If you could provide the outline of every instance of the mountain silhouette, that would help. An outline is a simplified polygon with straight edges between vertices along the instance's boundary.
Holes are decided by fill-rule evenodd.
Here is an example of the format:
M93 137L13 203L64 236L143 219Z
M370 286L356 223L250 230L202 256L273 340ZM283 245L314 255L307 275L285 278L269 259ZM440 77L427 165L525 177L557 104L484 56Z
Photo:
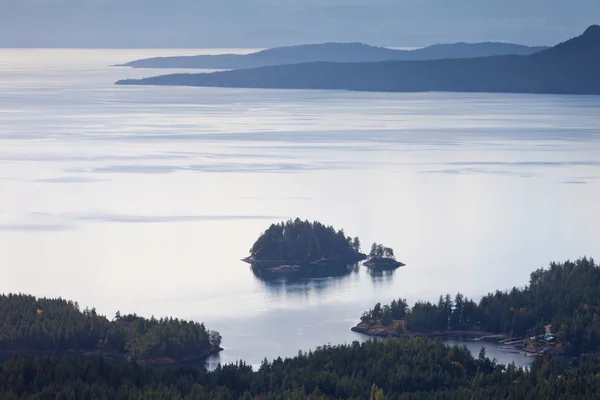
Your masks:
M165 85L294 89L325 89L371 91L392 91L405 92L428 91L482 92L540 93L555 94L600 94L600 26L591 26L582 35L540 52L525 56L508 55L476 58L448 59L421 61L391 61L356 63L319 62L265 67L252 69L217 72L208 74L175 74L137 80L122 80L116 84Z
M267 66L323 61L334 62L366 62L396 60L424 60L454 58L465 58L512 54L517 55L528 55L546 49L546 47L531 47L510 43L486 42L484 43L465 43L439 44L415 50L398 50L382 47L377 47L359 43L334 43L312 44L278 47L244 55L236 54L159 57L138 60L119 65L137 68L186 68L209 69L243 69Z

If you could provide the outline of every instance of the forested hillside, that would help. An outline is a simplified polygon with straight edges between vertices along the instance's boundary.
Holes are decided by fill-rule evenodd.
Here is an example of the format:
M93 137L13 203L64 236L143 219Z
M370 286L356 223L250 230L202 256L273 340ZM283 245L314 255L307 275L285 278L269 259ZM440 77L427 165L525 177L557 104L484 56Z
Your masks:
M568 370L559 359L540 358L533 363L530 371L498 365L485 357L484 350L476 360L466 348L451 348L438 341L422 338L381 341L321 348L313 352L302 353L291 359L278 359L270 363L265 361L256 371L244 363L222 366L211 372L190 368L168 368L145 367L129 362L104 359L100 357L70 358L43 356L15 356L0 367L0 397L4 400L31 399L41 400L110 399L178 400L225 399L287 399L341 399L406 400L443 399L450 400L479 399L586 400L597 399L600 392L600 362L596 359L575 359Z
M19 294L0 295L0 352L88 352L119 353L144 359L152 359L166 357L177 359L202 358L219 351L221 337L218 332L206 329L203 323L175 319L147 319L132 315L122 316L118 313L112 322L104 316L98 314L95 309L81 311L77 303L61 299L36 298L32 296Z

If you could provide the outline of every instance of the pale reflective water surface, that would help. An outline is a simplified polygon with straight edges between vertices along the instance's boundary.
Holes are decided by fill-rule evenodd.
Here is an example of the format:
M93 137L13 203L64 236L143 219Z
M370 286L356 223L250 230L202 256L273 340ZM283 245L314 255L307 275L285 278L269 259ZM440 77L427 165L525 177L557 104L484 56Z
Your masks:
M113 86L117 79L155 75L164 71L113 68L109 65L149 56L196 53L191 51L155 50L0 50L0 292L20 292L73 299L107 314L136 312L149 317L171 315L203 321L223 334L225 349L217 360L232 361L241 358L256 364L265 357L290 356L326 343L345 343L362 337L349 331L365 309L401 296L412 302L422 299L435 301L440 293L460 291L476 298L489 291L527 284L530 272L552 261L595 255L600 245L600 97L424 93L412 94ZM270 223L297 216L332 224L367 244L376 241L391 246L407 266L390 275L372 276L364 268L331 278L263 281L238 259L245 257L254 240ZM524 358L488 347L488 355L525 362Z

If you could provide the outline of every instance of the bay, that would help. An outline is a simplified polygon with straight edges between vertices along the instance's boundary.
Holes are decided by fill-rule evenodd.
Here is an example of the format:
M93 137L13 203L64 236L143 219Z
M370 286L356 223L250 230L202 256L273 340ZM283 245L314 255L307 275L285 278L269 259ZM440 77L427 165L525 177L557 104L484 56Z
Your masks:
M166 71L109 67L133 59L162 55L207 53L207 50L10 50L0 50L0 238L1 292L22 292L42 296L70 298L110 316L116 312L195 319L223 333L225 350L212 363L243 359L253 364L280 356L291 356L327 343L338 344L365 338L350 331L364 310L396 298L437 301L439 294L459 292L476 299L490 291L526 285L530 272L551 262L593 255L600 243L600 97L493 94L413 93L370 93L166 87L125 87L112 85L118 79L156 75ZM389 275L373 276L363 267L337 278L262 281L241 261L258 235L272 223L297 217L329 223L368 244L377 241L392 247L406 266ZM524 358L486 344L490 356L524 365Z

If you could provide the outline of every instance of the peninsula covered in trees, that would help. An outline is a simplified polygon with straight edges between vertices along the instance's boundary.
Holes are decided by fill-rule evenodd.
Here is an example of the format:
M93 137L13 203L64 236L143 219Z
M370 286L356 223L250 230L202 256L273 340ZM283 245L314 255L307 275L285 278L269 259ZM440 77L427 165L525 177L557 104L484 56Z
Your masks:
M0 352L5 354L26 353L77 354L75 355L97 354L120 358L134 358L142 362L155 363L169 363L183 361L202 360L220 351L221 336L218 332L209 330L201 323L170 318L148 319L134 315L122 315L118 312L112 321L97 313L94 308L81 310L78 303L61 299L36 298L30 295L16 294L0 295Z
M478 303L460 294L441 296L437 303L418 301L411 309L403 298L395 301L388 305L378 304L371 310L364 313L358 326L352 330L373 335L438 335L467 334L473 336L483 336L493 334L501 334L508 338L523 338L523 346L536 354L541 347L530 338L546 334L550 328L553 346L541 346L543 350L562 354L600 353L600 267L593 259L583 258L573 262L553 263L547 269L539 269L531 274L529 285L522 288L514 288L509 291L497 291L484 296Z
M336 230L331 226L327 226L317 221L313 222L297 219L271 225L257 240L250 250L250 256L242 260L258 268L265 268L273 271L296 270L306 267L347 266L365 259L366 255L360 252L361 246L359 237L352 238L346 235L343 230Z
M464 43L438 44L414 50L398 50L389 48L372 46L361 43L334 43L308 44L292 46L278 47L247 54L196 55L192 56L158 57L143 59L129 62L117 66L129 66L135 68L185 68L208 69L232 69L255 68L267 66L325 61L332 62L368 62L394 60L421 60L480 57L499 55L529 55L547 48L539 45L532 47L509 43L492 42L482 43Z
M600 94L600 37L600 26L592 25L581 35L551 48L529 55L510 55L474 58L444 59L420 61L386 61L353 63L331 62L315 62L200 74L174 74L136 80L132 79L117 81L122 85L170 85L249 88L296 89L318 89L399 92L443 91L452 92L488 92L566 94Z

